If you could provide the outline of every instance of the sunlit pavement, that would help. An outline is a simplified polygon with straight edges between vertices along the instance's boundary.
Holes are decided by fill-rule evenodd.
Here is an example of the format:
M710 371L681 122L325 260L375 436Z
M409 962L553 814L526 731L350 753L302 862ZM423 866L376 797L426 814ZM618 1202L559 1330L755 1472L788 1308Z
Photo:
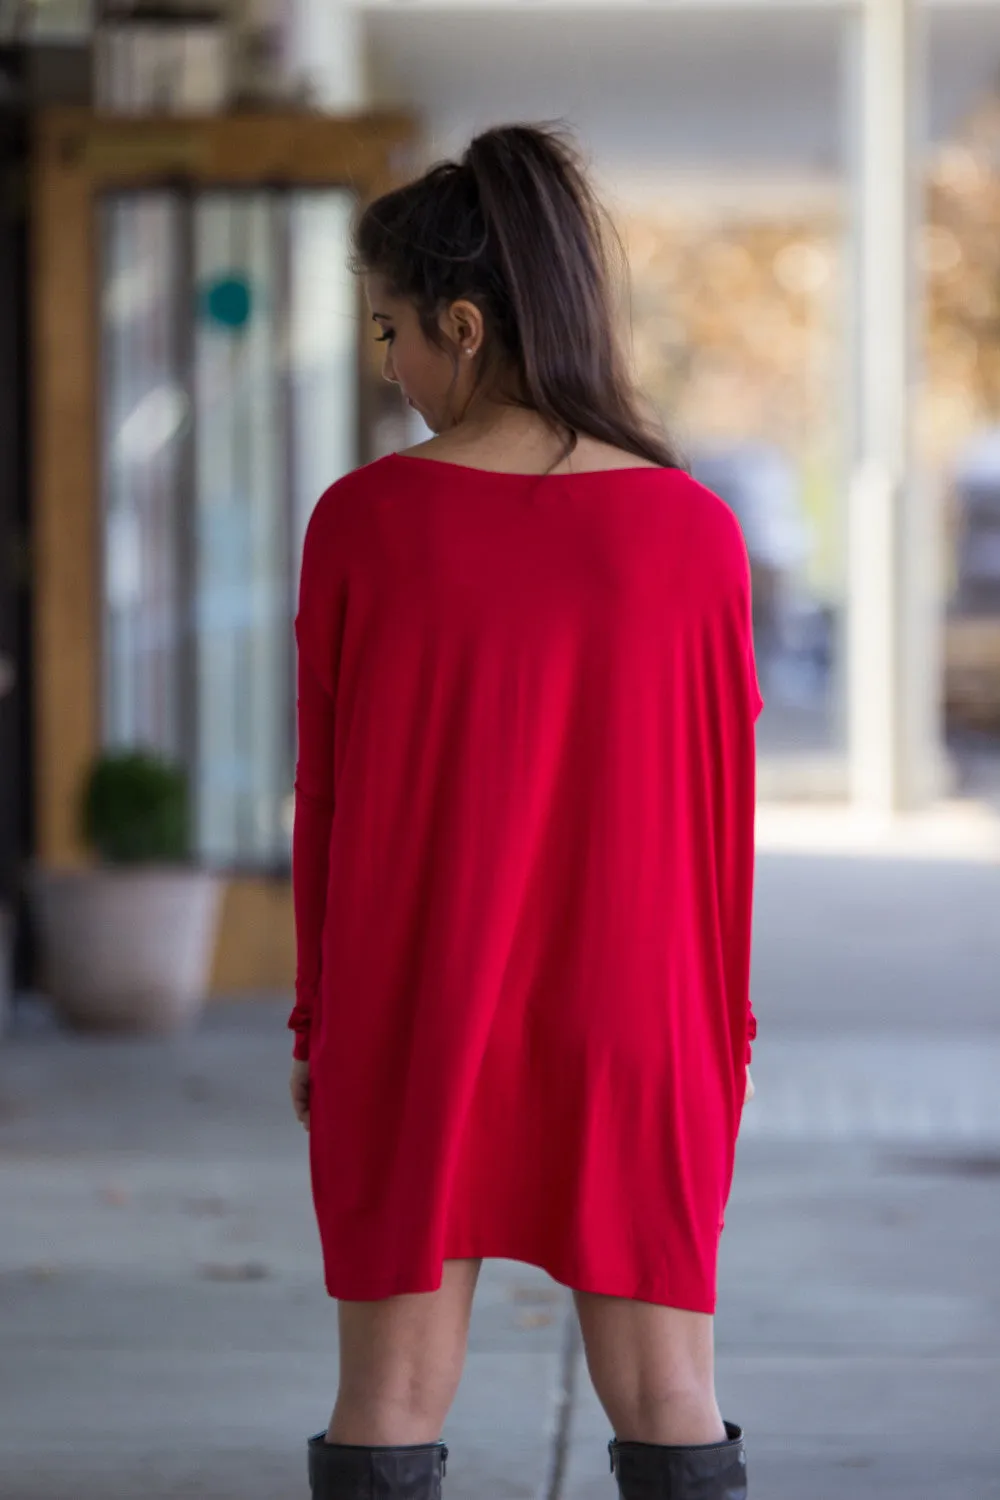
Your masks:
M761 1029L754 1070L759 1094L748 1109L724 1243L718 1326L719 1384L724 1413L747 1427L751 1494L759 1500L983 1499L1000 1494L995 1431L1000 1381L1000 868L979 850L969 859L908 849L895 856L764 852L760 862L755 998ZM308 1186L305 1137L289 1115L283 1002L215 1006L197 1034L168 1043L87 1041L59 1034L31 1007L0 1049L0 1494L7 1500L266 1500L304 1496L304 1438L325 1423L337 1373L333 1310L322 1290ZM484 1269L465 1380L446 1433L451 1450L446 1496L590 1499L615 1494L606 1459L607 1425L570 1341L567 1296L533 1269L496 1261Z

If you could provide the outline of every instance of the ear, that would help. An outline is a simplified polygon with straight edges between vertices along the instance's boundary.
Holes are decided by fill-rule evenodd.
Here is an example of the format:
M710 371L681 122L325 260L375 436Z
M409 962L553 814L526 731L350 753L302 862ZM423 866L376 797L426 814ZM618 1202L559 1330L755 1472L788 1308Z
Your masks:
M469 299L460 299L450 305L441 315L440 324L443 334L463 357L478 355L482 349L485 337L485 324L481 310Z

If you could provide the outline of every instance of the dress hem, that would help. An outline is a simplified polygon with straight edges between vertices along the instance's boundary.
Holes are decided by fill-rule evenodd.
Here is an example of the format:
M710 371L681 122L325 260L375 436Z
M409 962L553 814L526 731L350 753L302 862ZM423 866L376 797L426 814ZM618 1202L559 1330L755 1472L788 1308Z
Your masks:
M639 1281L626 1290L619 1285L612 1288L585 1273L559 1271L543 1256L505 1250L485 1250L466 1246L450 1247L442 1260L507 1260L533 1267L546 1273L557 1284L569 1290L636 1301L715 1316L718 1298L684 1297L667 1289L664 1283ZM398 1286L377 1296L348 1297L335 1289L341 1279L326 1275L325 1282L327 1294L335 1300L380 1301L393 1296L429 1293L440 1289L441 1277L433 1284L426 1284Z

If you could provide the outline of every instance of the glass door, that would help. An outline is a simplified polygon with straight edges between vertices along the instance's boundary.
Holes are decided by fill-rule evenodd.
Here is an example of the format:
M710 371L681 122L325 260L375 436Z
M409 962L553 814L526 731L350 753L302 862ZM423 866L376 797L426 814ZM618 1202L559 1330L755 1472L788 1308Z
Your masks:
M192 780L199 858L216 866L262 868L287 865L294 754L293 621L298 564L307 518L322 490L359 461L358 319L355 283L347 268L352 194L342 189L210 189L199 191L152 189L109 194L99 203L102 307L103 738L108 745L143 745L184 758Z

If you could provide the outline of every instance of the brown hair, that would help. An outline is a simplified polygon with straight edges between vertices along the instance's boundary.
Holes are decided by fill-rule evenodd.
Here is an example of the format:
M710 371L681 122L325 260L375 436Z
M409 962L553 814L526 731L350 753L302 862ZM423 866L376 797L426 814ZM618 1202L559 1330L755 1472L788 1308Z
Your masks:
M355 228L355 270L383 275L394 293L416 305L426 337L441 346L438 313L462 297L480 307L496 356L516 374L522 395L511 400L540 414L555 429L567 433L571 452L580 432L668 468L685 467L667 439L645 420L614 328L609 248L625 253L587 179L574 146L564 132L551 127L511 125L490 129L473 140L461 161L440 164L415 181L381 197L366 207Z

